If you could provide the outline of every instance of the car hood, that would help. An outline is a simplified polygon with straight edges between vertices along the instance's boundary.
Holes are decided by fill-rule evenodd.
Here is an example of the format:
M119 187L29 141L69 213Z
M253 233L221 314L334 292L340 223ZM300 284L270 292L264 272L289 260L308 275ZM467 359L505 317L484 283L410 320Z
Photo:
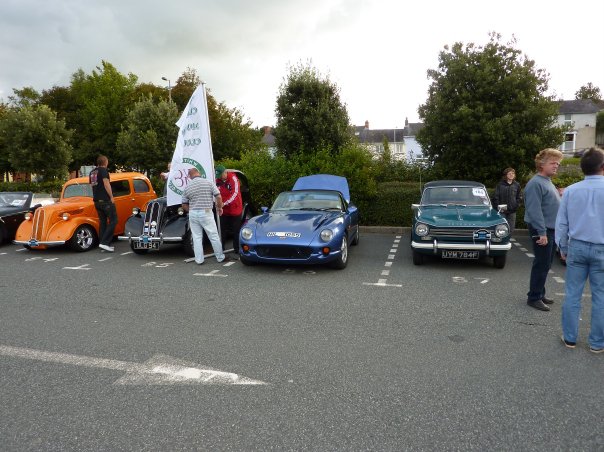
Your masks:
M264 243L303 243L308 245L316 235L318 231L332 224L342 216L341 212L312 212L290 211L282 213L267 213L255 218L253 223L256 225L256 241L260 240Z
M505 222L502 216L494 209L490 207L466 207L453 206L449 207L420 207L418 214L417 220L438 227L487 227Z
M39 208L43 209L47 213L55 213L53 212L62 213L76 213L84 208L88 208L94 205L93 200L88 197L74 197L63 200L56 203L47 205Z

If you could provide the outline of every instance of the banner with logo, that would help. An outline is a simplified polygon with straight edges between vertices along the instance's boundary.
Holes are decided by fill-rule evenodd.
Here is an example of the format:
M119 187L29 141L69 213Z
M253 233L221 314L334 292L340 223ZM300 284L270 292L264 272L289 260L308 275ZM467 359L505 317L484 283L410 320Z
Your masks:
M179 132L176 145L171 164L170 173L167 182L167 206L182 204L182 194L189 181L188 170L193 167L198 169L202 177L214 181L214 165L210 134L205 86L202 84L196 88L181 116L176 124L179 128Z

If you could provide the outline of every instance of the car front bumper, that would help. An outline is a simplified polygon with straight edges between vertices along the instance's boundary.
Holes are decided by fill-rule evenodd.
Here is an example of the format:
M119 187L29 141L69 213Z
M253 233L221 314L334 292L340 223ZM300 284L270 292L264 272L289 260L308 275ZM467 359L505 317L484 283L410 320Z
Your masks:
M506 252L511 249L511 244L510 242L503 244L494 244L488 240L486 242L476 243L466 243L460 242L458 243L441 241L435 240L423 242L412 241L411 246L414 250L432 252L438 255L438 251L445 250L479 251L484 253L488 256L495 252L495 254L501 254Z
M63 245L67 242L65 241L41 241L33 240L34 239L26 241L20 240L14 240L13 243L15 244L26 245L32 247L45 246L43 247L54 246L58 246Z

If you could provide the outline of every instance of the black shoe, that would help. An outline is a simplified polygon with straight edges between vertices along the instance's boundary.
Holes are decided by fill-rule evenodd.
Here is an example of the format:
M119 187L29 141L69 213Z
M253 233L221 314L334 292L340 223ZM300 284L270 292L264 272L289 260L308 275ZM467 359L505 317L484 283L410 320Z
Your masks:
M545 304L549 305L554 304L554 300L550 298L548 298L544 296L545 297L542 297L541 301Z
M562 334L561 339L562 341L567 348L574 349L576 346L576 342L570 342L565 340L563 335Z
M532 307L539 310L544 311L550 311L550 308L540 300L535 300L537 301L527 301L527 304Z

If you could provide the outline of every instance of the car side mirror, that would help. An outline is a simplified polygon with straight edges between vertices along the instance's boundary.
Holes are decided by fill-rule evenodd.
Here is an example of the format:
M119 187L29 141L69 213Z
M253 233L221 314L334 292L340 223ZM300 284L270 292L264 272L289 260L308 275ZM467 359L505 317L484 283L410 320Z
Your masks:
M499 213L503 212L507 210L507 204L500 204L497 209Z
M268 212L269 208L264 206L262 206L261 209L262 213L264 214Z

